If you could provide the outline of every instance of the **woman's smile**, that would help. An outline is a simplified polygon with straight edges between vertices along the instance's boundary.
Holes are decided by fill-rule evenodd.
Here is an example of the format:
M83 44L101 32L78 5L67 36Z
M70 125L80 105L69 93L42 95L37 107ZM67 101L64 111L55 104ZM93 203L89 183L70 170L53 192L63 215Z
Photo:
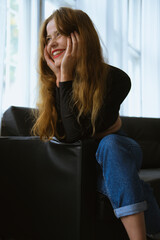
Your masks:
M63 54L65 50L63 49L57 49L52 51L52 56L54 60L56 58Z

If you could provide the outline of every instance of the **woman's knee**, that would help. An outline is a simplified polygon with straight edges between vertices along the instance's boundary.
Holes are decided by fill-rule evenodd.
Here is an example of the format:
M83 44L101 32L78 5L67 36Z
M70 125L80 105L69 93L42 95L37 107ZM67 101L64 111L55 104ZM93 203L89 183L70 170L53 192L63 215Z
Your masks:
M112 148L115 149L117 145L118 147L119 145L119 136L115 134L110 134L106 136L100 141L99 145L98 149L99 147L99 150L109 150L107 149L111 150Z
M133 162L137 165L136 166L138 170L141 166L142 160L142 152L140 147L139 144L132 139L125 136L123 136L116 134L111 134L106 136L100 141L96 154L97 161L102 165L102 162L106 161L110 161L111 160L115 162L113 164L117 162L119 162L119 164L124 164L128 162L129 161L135 161Z
M118 149L120 145L119 146L119 141L117 135L115 134L111 134L106 136L100 141L96 154L96 156L97 160L101 166L102 161L106 160L109 161L112 155L113 158L114 156L117 152Z
M111 134L106 136L100 141L97 151L97 153L102 154L106 153L107 154L111 152L111 153L116 154L114 153L121 150L122 152L122 146L124 146L124 144L122 144L122 136L120 136L116 134Z

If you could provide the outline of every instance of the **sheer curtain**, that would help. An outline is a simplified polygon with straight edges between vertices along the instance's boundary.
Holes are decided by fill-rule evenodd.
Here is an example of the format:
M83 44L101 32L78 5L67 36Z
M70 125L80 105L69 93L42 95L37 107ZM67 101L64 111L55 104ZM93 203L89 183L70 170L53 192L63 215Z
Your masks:
M160 82L159 78L160 74L160 31L160 0L111 0L101 1L101 4L95 0L77 0L77 7L87 12L95 24L99 32L105 47L102 46L104 51L104 55L107 56L109 64L119 67L130 75L132 83L132 87L130 92L121 107L120 114L128 116L156 117L160 117L160 96L159 92L160 86Z
M107 30L109 59L110 63L119 67L128 73L131 78L132 86L130 93L122 105L120 114L122 115L142 117L160 117L160 96L159 92L160 86L160 82L159 78L160 74L160 53L159 55L160 47L160 0L151 1L153 0L135 0L123 1L113 0L112 2L108 0L108 10L107 19L108 25Z
M40 15L40 1L38 0L30 1L32 0L20 0L19 3L19 34L18 53L17 76L16 81L14 85L14 90L16 93L12 100L12 105L21 106L34 107L35 105L36 97L37 93L36 89L37 79L37 57L38 41L39 27L41 18ZM9 93L5 95L7 96L9 94Z
M15 84L12 86L14 87L12 92L14 93L12 103L13 104L17 106L24 106L28 105L29 101L29 97L27 93L26 89L29 89L29 78L30 68L29 64L30 60L30 31L31 21L30 17L31 1L21 0L19 3L19 26L18 51L18 55L17 74ZM12 93L8 93L7 96Z
M152 0L143 0L142 3L142 116L151 116L160 118L160 1L158 0L150 1Z
M5 41L6 31L5 33L6 25L6 10L7 6L6 4L6 0L1 0L0 3L0 20L1 32L0 37L1 41L0 42L1 42L0 47L0 130L1 128L1 123L2 107L2 95L3 97L2 91L4 83L4 77L3 79L4 73L4 65L5 49Z
M41 20L41 0L26 0L16 1L0 0L0 13L1 37L0 52L0 119L3 113L8 107L12 105L21 106L29 106L34 107L36 99L37 67L37 49L38 43L39 27ZM12 7L16 8L16 12L14 13L8 8ZM14 33L18 35L15 39ZM14 67L14 72L11 71ZM14 20L17 24L15 26Z

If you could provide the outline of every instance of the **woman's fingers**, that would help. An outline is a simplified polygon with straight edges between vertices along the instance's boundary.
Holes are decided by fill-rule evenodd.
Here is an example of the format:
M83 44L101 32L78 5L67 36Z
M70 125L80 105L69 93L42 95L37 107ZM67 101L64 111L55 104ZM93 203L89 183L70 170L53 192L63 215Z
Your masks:
M47 48L45 46L44 51L44 57L47 63L47 65L50 65L53 61L50 57L47 51Z
M72 42L71 37L68 37L67 40L67 45L66 54L71 54L72 48Z
M74 57L77 57L77 53L81 52L79 50L80 48L79 47L80 39L79 41L79 36L77 32L74 32L69 35L71 36L67 38L67 44L66 55L70 55Z
M59 70L55 65L54 61L53 60L48 53L46 46L45 45L44 52L44 57L49 68L53 71L56 76L58 75L59 71Z
M71 33L72 49L71 54L74 56L78 55L77 54L77 50L78 44L77 39L75 35L75 33Z
M80 49L81 49L80 45L80 41L79 34L75 32L74 32L69 35L71 36L67 38L67 45L66 49L61 65L61 71L62 75L60 76L67 76L66 79L70 78L71 80L72 78L73 72L75 68L80 55Z
M79 35L75 30L74 34L76 41L77 44L76 51L77 58L79 58L81 53L81 43Z

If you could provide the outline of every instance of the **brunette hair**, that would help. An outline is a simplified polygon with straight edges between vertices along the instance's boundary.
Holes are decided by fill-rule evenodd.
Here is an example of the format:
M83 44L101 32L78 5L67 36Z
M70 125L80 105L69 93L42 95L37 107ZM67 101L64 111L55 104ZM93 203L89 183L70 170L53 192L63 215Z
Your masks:
M55 104L55 97L53 93L56 86L56 77L47 64L44 58L44 49L46 42L46 25L54 18L57 29L61 34L68 36L73 32L77 31L82 43L81 56L76 66L73 83L72 99L79 112L77 119L79 121L81 114L90 115L94 135L95 131L95 123L100 107L102 106L104 93L106 84L106 69L108 72L108 65L104 63L101 47L98 35L92 22L88 15L84 12L80 10L62 7L54 12L50 17L45 20L41 28L40 34L39 55L39 98L37 104L39 111L33 129L34 134L38 134L43 139L49 139L54 136L59 137L56 128L58 119Z

